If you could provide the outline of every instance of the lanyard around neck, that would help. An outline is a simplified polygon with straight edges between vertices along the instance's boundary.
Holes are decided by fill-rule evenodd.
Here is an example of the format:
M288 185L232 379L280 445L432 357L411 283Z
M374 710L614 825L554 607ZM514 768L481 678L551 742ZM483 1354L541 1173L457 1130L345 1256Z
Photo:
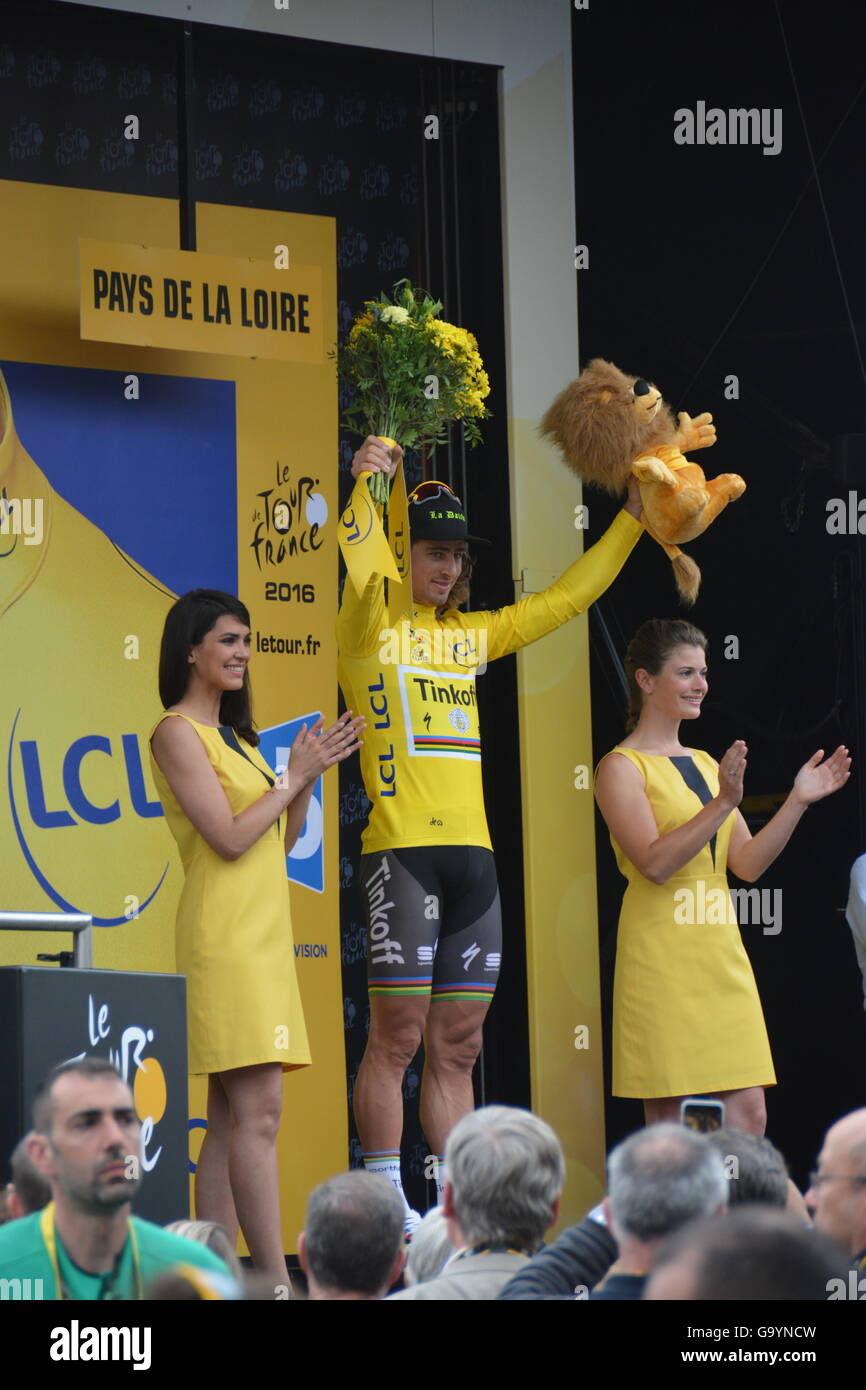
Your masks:
M70 1300L71 1295L61 1276L57 1251L57 1239L55 1229L55 1205L52 1201L43 1210L40 1216L40 1230L50 1257L55 1283L55 1296L58 1301ZM135 1299L140 1302L143 1298L143 1289L138 1239L131 1218L128 1222L128 1232L131 1248L135 1285ZM115 1270L107 1281L109 1286L113 1286L117 1271Z
M462 1248L453 1259L462 1259L482 1255L500 1255L519 1256L525 1258L531 1258L531 1253L527 1251L509 1247L499 1246L490 1247L483 1244L468 1246Z

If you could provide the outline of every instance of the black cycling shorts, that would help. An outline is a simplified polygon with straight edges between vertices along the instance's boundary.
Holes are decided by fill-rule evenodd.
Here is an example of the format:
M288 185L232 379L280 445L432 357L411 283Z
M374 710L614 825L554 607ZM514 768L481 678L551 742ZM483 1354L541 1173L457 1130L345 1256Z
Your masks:
M502 941L500 899L492 851L478 846L454 845L401 848L362 855L360 863L360 887L366 910L368 983L370 996L432 996L433 1001L463 1000L491 1002L500 969Z

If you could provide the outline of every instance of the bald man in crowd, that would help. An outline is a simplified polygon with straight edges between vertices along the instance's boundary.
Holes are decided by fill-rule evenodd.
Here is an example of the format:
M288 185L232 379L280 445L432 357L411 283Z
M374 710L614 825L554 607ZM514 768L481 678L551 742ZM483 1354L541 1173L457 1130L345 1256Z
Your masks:
M805 1200L813 1212L816 1227L834 1240L851 1257L851 1267L860 1273L866 1273L866 1108L861 1108L841 1118L828 1131Z

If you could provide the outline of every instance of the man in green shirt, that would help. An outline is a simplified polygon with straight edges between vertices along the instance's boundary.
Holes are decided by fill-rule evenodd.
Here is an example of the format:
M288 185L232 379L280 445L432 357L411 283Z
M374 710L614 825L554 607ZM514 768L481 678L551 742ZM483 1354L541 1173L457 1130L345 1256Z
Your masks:
M91 1057L58 1066L38 1088L33 1107L34 1132L28 1139L28 1156L51 1185L52 1201L42 1211L0 1227L0 1299L141 1300L149 1283L157 1275L179 1264L193 1265L225 1278L226 1297L239 1296L225 1264L207 1248L131 1215L131 1202L141 1182L140 1124L129 1088L108 1060Z

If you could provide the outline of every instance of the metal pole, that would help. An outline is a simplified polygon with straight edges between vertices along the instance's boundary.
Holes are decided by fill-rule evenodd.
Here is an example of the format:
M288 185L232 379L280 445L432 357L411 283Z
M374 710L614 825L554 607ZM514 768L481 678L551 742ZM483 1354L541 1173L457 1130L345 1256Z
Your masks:
M187 21L183 23L177 57L177 107L179 230L180 250L192 251L197 250L196 205L193 177L194 152L193 147L194 93L193 32L192 24Z
M0 911L0 931L43 931L48 932L71 931L74 938L73 960L75 968L92 969L92 936L93 920L91 915L71 913L17 912Z

